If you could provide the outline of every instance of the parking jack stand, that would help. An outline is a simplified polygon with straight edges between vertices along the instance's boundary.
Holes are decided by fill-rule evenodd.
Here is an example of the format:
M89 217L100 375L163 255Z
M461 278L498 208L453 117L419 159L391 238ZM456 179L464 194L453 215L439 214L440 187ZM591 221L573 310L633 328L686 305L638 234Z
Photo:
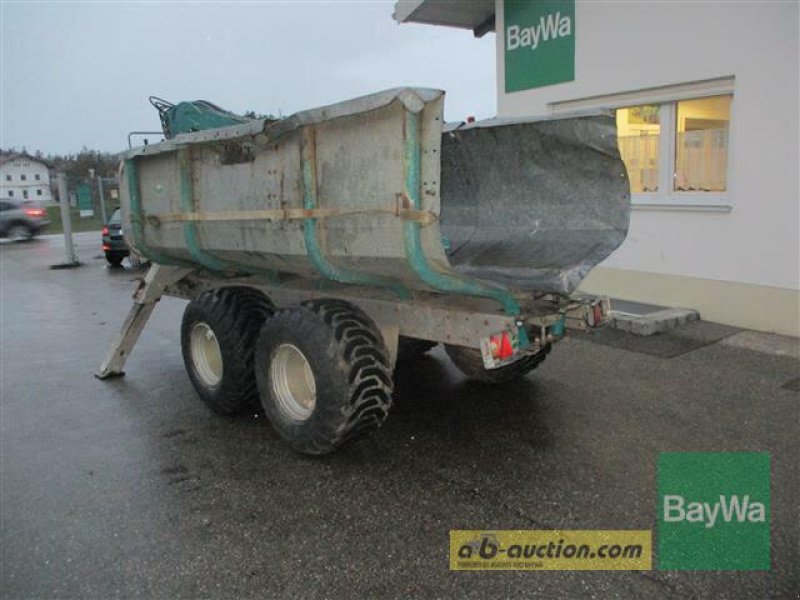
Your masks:
M147 274L134 294L134 303L124 322L119 334L113 343L95 376L101 380L124 375L123 368L156 304L163 294L166 287L175 283L190 273L192 269L178 267L162 266L153 263Z

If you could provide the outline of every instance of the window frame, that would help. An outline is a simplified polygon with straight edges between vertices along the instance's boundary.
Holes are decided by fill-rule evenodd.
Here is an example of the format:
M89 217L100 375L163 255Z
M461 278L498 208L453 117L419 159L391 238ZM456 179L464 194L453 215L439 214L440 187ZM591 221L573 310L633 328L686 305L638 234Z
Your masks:
M643 105L659 105L659 132L658 191L631 193L632 208L643 210L676 210L730 212L733 208L732 193L735 174L732 170L734 150L736 97L733 76L675 85L664 86L637 91L549 103L548 108L552 114L558 115L579 110L614 110ZM731 95L727 156L726 190L722 192L674 191L674 185L676 160L677 102L684 100L693 100L722 95Z
M678 103L682 100L692 100L701 98L682 98L679 100L657 103L659 107L659 149L658 172L658 191L631 193L632 203L648 207L664 205L689 206L729 207L730 175L732 128L729 124L728 140L726 155L725 191L682 191L674 189L677 172L677 117ZM734 99L732 94L718 94L714 96L731 95L731 114L733 113Z

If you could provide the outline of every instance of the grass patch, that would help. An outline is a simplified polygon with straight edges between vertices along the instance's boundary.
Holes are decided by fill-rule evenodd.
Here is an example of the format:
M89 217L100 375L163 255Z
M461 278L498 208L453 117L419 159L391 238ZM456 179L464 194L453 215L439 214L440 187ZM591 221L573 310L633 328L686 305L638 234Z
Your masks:
M104 225L98 212L92 217L82 218L78 209L72 209L70 212L72 228L72 232L96 231L100 231ZM60 205L47 206L48 218L52 221L42 233L49 234L58 234L63 232ZM112 214L116 207L110 207L107 209L109 217Z

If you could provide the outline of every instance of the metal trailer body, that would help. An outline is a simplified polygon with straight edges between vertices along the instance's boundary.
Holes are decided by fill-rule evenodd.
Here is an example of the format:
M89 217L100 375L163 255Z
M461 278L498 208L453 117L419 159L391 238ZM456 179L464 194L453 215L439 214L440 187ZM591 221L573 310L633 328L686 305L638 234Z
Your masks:
M103 378L119 374L159 296L168 294L190 299L189 309L215 291L228 290L227 302L238 293L252 309L254 294L264 299L263 312L303 304L322 327L337 327L336 336L360 322L359 343L373 339L372 355L386 355L361 375L352 370L350 380L373 380L373 397L349 400L333 413L350 415L325 437L298 441L292 437L307 409L298 404L288 413L274 413L280 434L301 451L317 454L331 451L356 431L381 424L390 403L391 382L377 372L395 363L401 338L443 343L461 371L473 371L476 356L480 373L526 372L535 366L569 326L584 328L598 325L608 313L608 302L571 296L586 273L623 242L628 228L630 195L626 172L617 150L615 122L611 114L583 114L559 119L490 121L467 126L443 127L443 93L437 90L401 88L297 114L280 121L261 120L178 135L164 142L131 150L123 162L121 195L125 228L131 247L154 263L139 290L123 329L96 376ZM263 371L258 380L261 399L294 385L284 373L299 351L289 342L277 348L285 371ZM293 377L308 380L303 397L315 403L317 366L307 362ZM266 317L257 346L270 328L280 332L280 321L305 316ZM199 384L188 361L186 366L200 395L212 388ZM282 372L280 385L268 381Z
M176 136L172 140L131 151L124 162L122 196L127 231L135 248L156 263L266 276L291 275L389 289L400 298L410 298L414 290L493 298L509 312L519 312L515 298L518 292L572 293L590 268L607 257L626 238L631 200L626 172L617 150L615 122L610 114L592 114L555 119L486 122L442 132L443 93L437 90L401 88L297 114L277 122L263 120Z

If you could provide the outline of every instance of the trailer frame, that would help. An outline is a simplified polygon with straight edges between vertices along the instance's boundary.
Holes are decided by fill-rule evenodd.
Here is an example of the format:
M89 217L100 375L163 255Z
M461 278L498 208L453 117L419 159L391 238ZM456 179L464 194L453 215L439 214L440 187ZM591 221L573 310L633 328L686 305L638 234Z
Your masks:
M321 299L342 300L360 308L373 319L380 330L394 365L397 358L399 336L470 348L481 349L481 341L502 332L531 331L534 335L507 364L525 355L538 352L564 334L564 328L583 330L601 326L593 321L611 314L608 298L583 297L565 298L547 294L535 300L532 296L520 299L521 315L510 316L491 299L420 292L415 292L411 299L399 299L388 290L293 277L281 280L256 276L244 276L234 273L224 274L182 267L158 265L154 263L134 293L134 302L122 326L95 375L100 379L123 375L125 364L158 301L165 295L190 300L209 290L225 287L246 287L259 291L278 308L296 305L308 300Z

